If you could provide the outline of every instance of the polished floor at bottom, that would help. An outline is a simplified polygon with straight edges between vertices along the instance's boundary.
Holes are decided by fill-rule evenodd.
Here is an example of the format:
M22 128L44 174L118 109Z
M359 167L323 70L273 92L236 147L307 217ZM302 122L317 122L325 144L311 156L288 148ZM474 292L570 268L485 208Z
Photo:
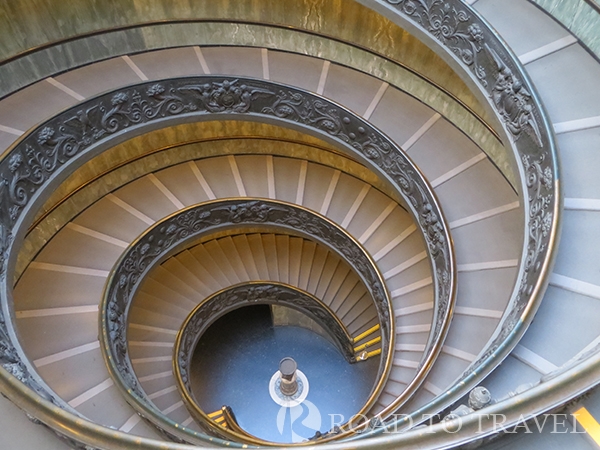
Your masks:
M268 306L253 306L239 309L228 314L214 323L201 339L196 348L192 365L192 383L195 397L203 410L208 413L218 410L224 405L231 406L241 427L249 433L262 439L282 443L299 442L314 436L316 431L326 432L335 424L343 423L359 411L367 399L374 384L379 361L379 357L355 364L349 364L329 340L308 329L291 326L273 326ZM302 404L291 408L281 406L272 399L269 390L269 381L278 368L280 359L290 356L296 360L299 368L306 376L309 384L308 396Z

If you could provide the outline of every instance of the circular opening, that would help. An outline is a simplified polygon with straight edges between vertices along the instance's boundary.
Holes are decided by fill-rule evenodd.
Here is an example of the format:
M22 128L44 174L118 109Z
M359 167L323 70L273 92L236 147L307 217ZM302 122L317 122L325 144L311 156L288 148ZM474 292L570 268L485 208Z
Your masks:
M350 365L335 345L321 334L304 326L275 325L270 305L255 305L237 309L220 318L203 334L194 350L191 364L190 377L192 392L197 403L204 412L211 413L225 406L231 407L241 428L259 438L280 443L300 442L314 436L317 432L325 433L335 426L348 421L364 405L375 383L380 357L376 357ZM299 404L275 403L270 393L270 383L275 373L280 380L279 369L283 369L281 373L302 373L311 385L307 395Z

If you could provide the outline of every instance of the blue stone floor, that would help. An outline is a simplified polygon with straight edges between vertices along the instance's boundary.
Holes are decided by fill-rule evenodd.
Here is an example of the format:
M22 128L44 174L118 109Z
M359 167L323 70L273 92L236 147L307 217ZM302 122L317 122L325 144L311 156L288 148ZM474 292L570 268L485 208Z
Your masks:
M257 306L240 308L228 314L213 324L201 339L195 351L192 366L192 385L194 394L199 405L207 413L215 411L226 405L231 406L241 427L251 434L264 439L279 443L299 442L313 436L316 431L325 432L331 429L333 425L347 421L364 405L374 385L379 361L379 356L357 364L349 364L334 346L325 338L307 329L292 326L272 327L269 306ZM305 402L293 408L282 407L273 401L269 393L269 380L278 369L279 361L286 356L294 358L309 381L309 393Z

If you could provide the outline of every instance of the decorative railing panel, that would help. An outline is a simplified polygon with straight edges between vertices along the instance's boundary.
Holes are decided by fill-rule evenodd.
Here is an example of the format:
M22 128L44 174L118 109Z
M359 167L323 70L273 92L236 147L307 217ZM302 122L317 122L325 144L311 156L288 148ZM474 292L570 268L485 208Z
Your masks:
M496 367L512 350L531 322L544 294L556 250L561 202L557 155L552 128L533 86L518 60L483 19L460 0L358 0L364 4L380 11L398 24L407 28L439 47L449 61L466 74L487 99L504 128L506 140L513 149L516 168L520 175L523 207L526 219L524 226L525 243L519 266L519 275L508 307L488 347L468 368L449 390L396 424L397 427L408 426L415 419L431 412L436 412L456 401Z

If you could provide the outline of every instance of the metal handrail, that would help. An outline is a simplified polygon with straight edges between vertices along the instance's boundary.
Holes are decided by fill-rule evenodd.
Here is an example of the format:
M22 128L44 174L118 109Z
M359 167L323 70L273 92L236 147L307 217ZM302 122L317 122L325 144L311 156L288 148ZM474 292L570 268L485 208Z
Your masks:
M356 362L351 337L345 325L323 301L306 291L290 284L272 281L249 281L236 284L218 291L201 301L188 315L180 328L175 341L174 350L174 373L181 386L191 392L191 388L188 372L195 347L204 333L216 320L229 312L242 306L262 304L275 305L280 305L297 310L305 314L317 323L329 336L345 359L350 363Z
M546 167L549 167L552 171L553 177L550 182L555 186L549 200L550 206L549 210L553 211L554 214L550 221L551 222L548 226L547 234L551 237L549 240L544 240L549 249L542 251L543 255L541 259L533 258L533 267L535 268L538 262L540 263L539 267L535 271L539 273L541 278L546 278L549 271L550 264L552 257L553 245L557 239L558 231L558 212L560 208L560 198L558 190L557 164L555 160L556 156L552 152L553 148L550 148L550 157L553 161L542 161L543 165L538 166L542 169L540 173L537 167L533 167L533 175L538 178L543 175ZM515 342L522 334L534 311L536 304L533 300L524 305L514 316L515 323L519 323L510 331L505 331L501 337L509 339L509 342ZM527 295L528 298L534 297L541 298L544 288L544 281L531 284L527 283L524 293L532 287L531 291ZM568 378L561 378L561 385L550 390L549 393L558 397L562 397L565 392L570 392L570 389L566 389ZM506 63L508 61L510 67L514 64L515 60L509 51L505 49L500 53L497 48L493 51ZM547 126L546 120L543 111L540 109L537 113L539 118L541 114L544 124L543 134L548 134L550 141L549 145L553 147L552 138L552 133ZM499 360L511 349L509 344L495 354L485 355L486 361L493 357ZM467 7L457 2L445 2L448 4L456 7L458 11L468 11L468 23L471 23L471 19L474 17ZM526 82L525 85L536 101L535 94L525 77ZM5 235L11 237L12 232L6 230L4 223L1 233L9 233ZM395 1L387 2L392 5L404 4L409 2ZM523 402L523 407L532 406L533 400ZM485 39L491 40L495 39L493 33L489 33ZM6 382L6 386L9 386L18 393L18 388ZM2 214L8 216L12 212L3 209ZM511 69L513 75L517 72L521 72L521 79L524 75L519 68L516 72ZM81 426L81 430L89 430L83 422ZM429 37L435 39L439 38L434 35L434 33L429 33ZM12 380L4 375L4 377L0 377L3 381ZM469 64L463 61L463 67L471 68ZM2 263L5 264L4 255L6 248L2 248L3 252L3 258ZM551 189L547 188L541 195L545 195ZM473 29L473 33L477 36L477 29ZM578 380L583 379L584 375L579 375ZM3 236L2 243L5 244L5 236ZM25 396L31 394L26 392L22 394ZM41 406L39 411L46 411ZM65 423L70 422L67 416ZM377 443L384 445L383 440ZM419 24L415 19L411 22ZM487 369L484 363L483 367L484 371ZM74 421L71 425L78 426ZM532 198L539 198L539 194ZM28 408L35 408L29 404ZM535 411L542 411L538 407ZM520 278L524 278L522 273ZM7 310L4 310L5 314L7 314ZM496 349L500 349L500 344ZM579 385L577 389L582 388ZM63 417L57 414L57 417ZM511 131L506 134L510 135ZM526 396L522 397L527 400ZM47 406L42 403L43 407ZM416 4L413 0L412 4ZM478 68L476 64L475 69ZM535 108L539 107L534 105ZM44 416L47 418L50 416Z
M585 392L597 384L597 375L600 368L600 352L596 347L593 352L547 381L539 384L516 396L493 404L474 413L450 422L444 422L423 428L397 433L392 424L388 424L384 435L348 442L326 443L318 446L323 450L347 450L349 445L354 449L369 450L375 448L394 450L400 448L446 448L468 443L476 439L482 439L516 426L526 420L561 406ZM30 395L30 389L14 377L7 376L4 369L0 366L0 389L18 407L30 413L56 433L59 438L64 439L73 446L84 444L114 450L128 450L132 449L149 450L186 450L213 449L216 443L233 448L252 448L254 447L213 438L206 446L193 446L185 444L170 443L128 434L120 431L107 428L78 417L58 407L48 400ZM499 428L498 423L499 416L506 419ZM569 395L565 396L565 386L569 386Z
M549 207L543 209L543 215L528 218L537 224L537 219L542 219L541 224L545 229L546 236L541 236L545 239L540 239L543 250L539 251L534 251L530 260L532 272L537 272L537 277L545 278L548 272L551 261L554 244L557 238L558 228L558 213L560 206L560 196L558 195L557 168L556 157L552 153L553 147L551 129L547 135L549 129L546 125L545 117L542 117L544 123L542 139L542 143L549 136L550 141L545 143L551 147L550 156L551 161L546 160L536 161L529 168L534 178L542 179L540 192L534 194L532 200L538 199L542 196L549 195ZM524 330L532 315L533 310L535 310L536 302L531 300L514 310L513 317L504 318L512 320L517 324L509 330L501 331L498 337L500 338L498 345L495 350L499 350L497 354L490 353L489 355L485 355L483 366L486 371L485 361L495 358L499 360L510 351L510 344L504 345L504 338L510 338L509 342L516 342ZM529 300L533 297L540 298L543 293L545 281L534 281L525 274L520 272L520 278L526 280L523 287L523 292ZM519 139L519 130L510 130L509 125L515 125L507 118L507 124L508 134L514 134L513 139ZM517 74L517 79L521 68L515 70L510 67L512 63L509 57L509 71L513 77ZM530 86L527 82L525 85L535 100L535 94ZM534 117L540 118L540 114L543 116L543 111L540 110L534 113ZM545 171L546 167L550 169L551 177L546 177ZM505 52L500 52L502 56L501 60L505 65L507 61L503 59ZM549 220L543 220L548 217L547 212L552 212ZM476 37L478 29L471 29ZM490 49L499 56L498 49ZM533 123L537 124L540 130L539 123L536 118ZM524 186L524 192L531 188L528 186ZM502 94L498 93L500 102L502 99ZM458 5L459 11L465 6ZM530 114L525 109L523 113ZM6 214L12 214L7 209ZM536 153L532 152L529 154L533 155ZM553 187L546 187L550 184ZM526 103L526 105L531 106L531 104ZM7 251L3 247L2 251ZM19 162L14 161L15 165ZM547 235L551 238L546 239ZM396 5L401 2L395 2ZM527 156L528 152L523 155ZM530 205L527 203L526 208Z
M173 354L173 370L177 386L185 404L193 418L200 422L214 434L222 434L230 438L236 438L240 441L257 445L269 445L273 443L249 434L240 427L232 414L226 420L232 433L223 433L220 428L213 425L214 420L200 408L193 394L190 376L191 360L197 344L206 330L220 317L241 306L252 304L276 304L299 309L325 328L348 362L356 362L352 345L352 339L343 324L321 300L301 289L284 283L259 281L242 283L221 290L201 301L187 316L176 337ZM376 393L372 393L369 400L378 398ZM225 411L227 407L223 407L221 411Z
M583 0L592 7L598 12L600 13L600 2L599 2L596 0Z
M520 178L523 208L526 219L524 227L526 241L519 263L518 275L509 305L487 347L450 388L417 410L392 422L397 429L407 429L428 415L442 410L457 401L473 388L509 354L529 326L540 304L549 281L549 275L556 255L562 207L562 197L559 179L559 166L554 135L550 121L533 85L518 59L480 15L460 0L357 0L362 3L381 12L393 21L425 39L440 50L446 60L463 73L489 103L503 125L507 143L512 148ZM380 434L381 430L373 430L366 435Z

